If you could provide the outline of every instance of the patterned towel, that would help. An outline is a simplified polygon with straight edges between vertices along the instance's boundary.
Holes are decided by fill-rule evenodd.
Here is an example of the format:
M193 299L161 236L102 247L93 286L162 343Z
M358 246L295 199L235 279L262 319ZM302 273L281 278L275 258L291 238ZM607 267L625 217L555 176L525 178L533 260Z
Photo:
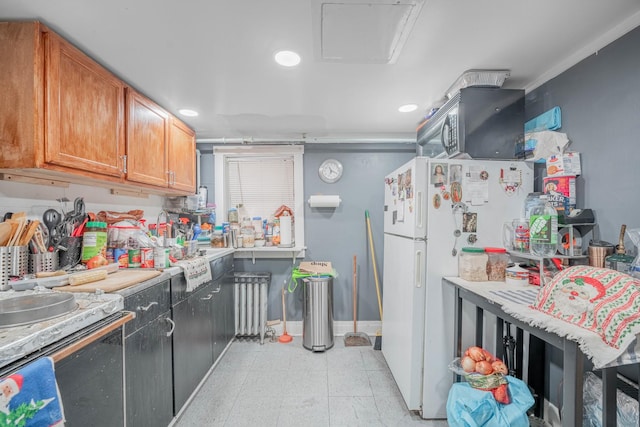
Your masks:
M43 357L27 365L15 373L0 380L0 425L31 426L54 426L59 427L64 425L64 417L62 404L54 373L54 364L52 358Z
M187 292L191 292L203 284L212 280L210 264L207 258L203 257L197 257L189 260L182 260L175 263L183 270L187 285L186 290Z
M640 283L635 279L625 274L613 270L586 266L575 266L564 270L555 276L548 284L541 288L533 305L505 304L502 307L504 311L525 322L578 342L581 351L591 359L596 369L612 366L616 366L637 361L640 350L640 342L635 338L640 331Z

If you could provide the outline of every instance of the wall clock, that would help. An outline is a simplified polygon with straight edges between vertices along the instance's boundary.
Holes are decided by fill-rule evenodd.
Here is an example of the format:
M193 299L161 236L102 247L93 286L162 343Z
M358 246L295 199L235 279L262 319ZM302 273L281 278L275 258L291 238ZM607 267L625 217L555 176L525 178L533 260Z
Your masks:
M335 159L327 159L320 165L319 170L319 175L322 180L327 183L334 183L338 181L341 177L343 172L343 166L341 162Z

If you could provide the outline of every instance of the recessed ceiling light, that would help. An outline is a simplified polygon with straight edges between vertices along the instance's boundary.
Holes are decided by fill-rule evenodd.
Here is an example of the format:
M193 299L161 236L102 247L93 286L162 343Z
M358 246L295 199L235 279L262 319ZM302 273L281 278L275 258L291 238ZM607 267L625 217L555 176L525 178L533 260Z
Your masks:
M200 114L196 111L188 109L180 109L178 112L182 115L188 117L195 117L199 115Z
M290 67L297 66L301 61L300 56L296 53L292 51L278 51L274 56L275 61L279 64L283 66Z
M398 110L400 112L406 113L407 112L412 112L414 111L419 107L415 104L407 104L399 107Z

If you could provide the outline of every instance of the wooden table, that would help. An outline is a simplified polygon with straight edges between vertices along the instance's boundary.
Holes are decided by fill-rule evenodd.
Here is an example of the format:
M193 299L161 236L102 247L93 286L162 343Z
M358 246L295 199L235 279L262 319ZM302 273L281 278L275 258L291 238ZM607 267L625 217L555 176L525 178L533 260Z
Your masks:
M583 393L584 355L580 349L577 342L521 321L515 318L503 310L500 298L493 297L490 291L514 289L514 286L499 282L471 282L455 277L444 277L442 285L449 285L454 287L455 296L454 319L454 357L460 357L462 353L462 305L464 300L476 306L476 329L475 334L478 345L482 344L484 310L498 317L496 339L502 339L502 328L503 322L509 322L517 328L526 332L559 349L563 352L563 381L562 394L563 410L562 425L569 427L581 426L583 422ZM613 367L602 369L603 399L603 412L602 417L604 426L616 426L616 409L617 405L616 392L617 369Z

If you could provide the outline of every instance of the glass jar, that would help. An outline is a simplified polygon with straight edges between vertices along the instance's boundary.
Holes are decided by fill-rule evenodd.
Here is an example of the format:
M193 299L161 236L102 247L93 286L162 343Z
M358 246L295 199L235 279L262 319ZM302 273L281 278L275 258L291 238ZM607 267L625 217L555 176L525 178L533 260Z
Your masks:
M506 268L509 261L509 256L506 252L506 248L492 248L488 247L484 248L487 255L487 261L486 268L487 276L489 281L505 281Z
M459 266L459 277L469 281L488 281L487 270L487 266L488 256L483 248L469 247L463 247L460 253L458 262Z
M246 248L251 248L255 246L255 233L253 227L243 227L241 230L241 234L243 238L242 243L243 241L243 247Z
M231 223L238 223L238 210L235 208L230 208L228 211L228 222Z
M224 244L223 231L221 226L216 226L211 236L211 246L215 248L223 248Z

